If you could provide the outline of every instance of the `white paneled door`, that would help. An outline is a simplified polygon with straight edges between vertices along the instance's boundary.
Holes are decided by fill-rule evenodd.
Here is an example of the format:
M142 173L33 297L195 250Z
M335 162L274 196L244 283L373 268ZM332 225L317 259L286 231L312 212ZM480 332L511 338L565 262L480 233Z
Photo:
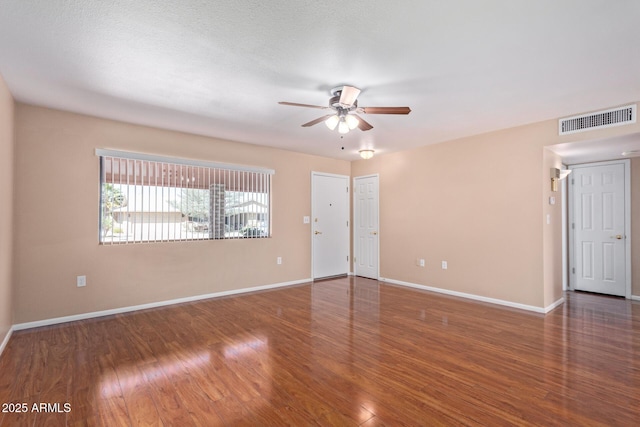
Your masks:
M625 163L608 163L603 165L575 166L571 176L572 202L574 211L572 228L574 233L574 266L572 272L575 278L574 289L611 295L626 296L627 291L626 268L626 250L625 167Z
M374 279L378 279L379 269L378 265L379 261L379 185L378 175L370 176L360 177L354 178L354 226L355 230L354 247L354 257L355 275Z
M349 266L349 177L345 176L312 172L312 275L313 279L343 275L347 275Z

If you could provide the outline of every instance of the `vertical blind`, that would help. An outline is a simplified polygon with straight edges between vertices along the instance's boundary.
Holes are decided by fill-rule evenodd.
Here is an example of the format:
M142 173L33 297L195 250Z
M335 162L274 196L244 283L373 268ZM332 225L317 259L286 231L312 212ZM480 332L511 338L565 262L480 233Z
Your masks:
M270 236L270 195L272 170L183 159L169 158L108 150L95 150L100 159L101 190L100 211L100 243L105 244L220 239L266 238Z

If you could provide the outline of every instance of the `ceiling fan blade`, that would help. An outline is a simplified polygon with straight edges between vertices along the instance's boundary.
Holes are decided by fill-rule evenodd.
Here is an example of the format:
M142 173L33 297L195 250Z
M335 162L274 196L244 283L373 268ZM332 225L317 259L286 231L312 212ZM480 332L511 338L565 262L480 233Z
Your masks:
M373 126L356 114L352 114L358 119L358 128L363 131L367 131L373 128Z
M348 107L352 106L355 102L361 90L357 88L350 86L344 86L342 89L339 102L342 105Z
M411 113L411 109L408 107L362 107L357 110L367 114L401 114L405 115Z
M330 109L330 107L326 106L321 106L306 104L287 102L278 102L278 104L290 106L303 107L313 108L322 109Z
M326 120L330 117L334 116L335 115L331 114L316 119L302 125L300 126L305 127L309 127L317 124Z

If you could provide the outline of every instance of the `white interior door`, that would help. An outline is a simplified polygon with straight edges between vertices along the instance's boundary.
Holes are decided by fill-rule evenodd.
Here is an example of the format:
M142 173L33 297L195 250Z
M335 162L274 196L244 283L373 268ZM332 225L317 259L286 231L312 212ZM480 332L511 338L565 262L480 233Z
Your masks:
M574 211L572 227L574 231L574 267L571 274L575 276L574 289L613 295L627 296L627 264L625 189L625 164L610 162L602 165L577 166L572 168L571 184Z
M312 172L312 278L320 278L348 274L349 260L349 177L340 175L325 174Z
M374 279L378 279L379 273L379 179L377 175L372 176L360 177L354 178L354 226L355 230L354 249L354 263L356 275Z

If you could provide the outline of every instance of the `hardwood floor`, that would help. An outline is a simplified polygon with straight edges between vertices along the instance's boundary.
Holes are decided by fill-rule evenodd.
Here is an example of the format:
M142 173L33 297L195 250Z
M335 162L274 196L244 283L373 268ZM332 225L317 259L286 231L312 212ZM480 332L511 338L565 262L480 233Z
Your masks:
M384 284L361 278L342 278L282 289L210 300L23 331L15 332L0 359L0 403L27 403L27 413L0 413L0 426L91 425L118 426L137 425L269 426L528 425L640 425L640 302L569 292L566 303L546 316ZM33 411L33 404L46 403L53 412Z

